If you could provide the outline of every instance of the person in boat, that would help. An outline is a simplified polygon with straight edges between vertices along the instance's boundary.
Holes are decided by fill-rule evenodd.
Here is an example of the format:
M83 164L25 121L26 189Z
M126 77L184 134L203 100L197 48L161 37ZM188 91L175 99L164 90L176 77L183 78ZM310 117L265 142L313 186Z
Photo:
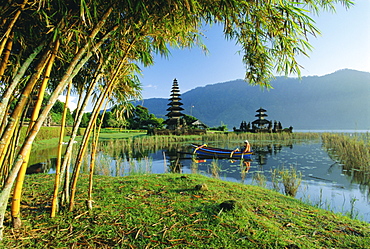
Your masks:
M250 141L246 140L245 139L243 147L240 149L238 148L233 151L242 151L244 153L249 152L251 151L251 147L249 142Z
M245 152L250 152L251 151L251 147L249 141L247 140L244 141L244 146L242 151Z

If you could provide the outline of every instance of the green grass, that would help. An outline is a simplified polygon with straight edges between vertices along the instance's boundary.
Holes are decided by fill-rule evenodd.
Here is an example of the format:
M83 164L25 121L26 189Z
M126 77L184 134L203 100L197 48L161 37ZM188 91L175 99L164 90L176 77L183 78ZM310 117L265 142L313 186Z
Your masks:
M146 132L110 132L112 133L106 132L108 133L100 133L99 135L99 139L101 140L118 139L123 139L140 136L146 136Z
M109 133L109 132L100 133L99 136L100 140L121 139L125 139L134 137L145 136L147 132L141 131L131 131L129 132L113 132ZM53 137L51 136L47 139L45 138L41 140L37 139L33 144L33 149L45 148L49 148L57 147L59 142L59 137ZM81 141L82 137L83 136L77 136L75 141ZM64 138L64 142L68 142L69 140L69 136L65 136Z
M53 175L27 176L22 204L24 227L17 231L6 226L4 240L2 245L6 248L370 248L370 229L369 224L331 213L305 204L293 198L285 196L273 191L254 186L228 182L195 174L182 175L178 174L136 175L124 177L95 176L94 210L87 212L85 208L87 176L80 177L76 209L73 213L66 212L53 219L49 219L50 199ZM236 209L229 211L220 210L219 204L225 200L236 200ZM206 183L208 190L196 190L194 186Z

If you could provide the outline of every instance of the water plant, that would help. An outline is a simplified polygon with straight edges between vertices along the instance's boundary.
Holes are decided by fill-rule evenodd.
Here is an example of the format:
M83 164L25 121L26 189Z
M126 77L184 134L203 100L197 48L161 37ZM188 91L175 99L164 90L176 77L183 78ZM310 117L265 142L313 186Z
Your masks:
M198 173L198 163L197 159L193 156L190 167L191 168L191 172L194 173Z
M266 188L266 182L267 182L266 178L264 174L258 171L257 172L253 174L253 180L258 186Z
M322 135L323 145L328 151L329 155L335 158L339 159L340 162L344 164L349 168L361 170L365 171L370 172L370 144L367 139L367 136L353 136L345 134L340 134L324 133Z
M211 170L211 175L215 178L219 178L219 174L221 169L220 168L219 163L218 165L218 160L216 159L214 160L212 160L211 165L210 172Z
M355 202L359 200L355 198L352 198L350 201L351 207L350 214L349 212L349 217L352 219L356 219L358 215L358 212L355 212Z
M274 190L279 192L280 191L279 180L279 174L278 169L272 169L271 172L271 179L272 185Z
M284 188L284 193L287 195L294 197L296 196L298 189L302 181L302 176L301 172L297 172L297 171L292 165L289 169L283 168L281 170L280 169L278 173L281 177Z
M341 134L323 133L322 136L323 146L327 151L329 155L333 160L338 161L343 165L343 171L350 175L353 180L357 183L364 185L370 186L370 149L369 134L367 133L359 135L360 134Z
M320 134L318 133L261 133L244 133L227 132L223 133L208 133L202 136L202 141L227 141L232 142L239 141L244 141L246 138L250 141L278 141L276 140L283 141L288 141L309 140L320 139Z

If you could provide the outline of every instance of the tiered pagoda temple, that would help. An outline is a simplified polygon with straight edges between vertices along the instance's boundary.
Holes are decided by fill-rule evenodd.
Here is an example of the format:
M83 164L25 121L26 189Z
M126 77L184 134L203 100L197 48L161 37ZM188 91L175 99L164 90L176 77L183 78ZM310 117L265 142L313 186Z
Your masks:
M170 103L167 105L171 106L167 109L168 113L165 115L169 118L165 121L166 126L167 124L167 129L173 130L182 126L181 121L182 121L181 117L185 116L180 112L184 110L181 106L184 104L179 101L181 100L180 95L181 97L180 91L177 80L175 79L174 78L172 89L170 94L171 98L169 99Z
M271 124L269 120L265 119L268 115L264 113L267 111L261 107L256 112L258 113L254 116L258 118L252 122L252 129L256 130L257 129L262 130L267 128L268 129L270 125Z
M184 110L181 106L184 104L181 102L179 85L176 79L174 79L171 92L167 110L169 112L165 115L168 117L164 122L166 129L158 129L148 130L148 134L157 135L201 135L206 133L207 126L198 120L188 125L184 116L187 116L181 112Z

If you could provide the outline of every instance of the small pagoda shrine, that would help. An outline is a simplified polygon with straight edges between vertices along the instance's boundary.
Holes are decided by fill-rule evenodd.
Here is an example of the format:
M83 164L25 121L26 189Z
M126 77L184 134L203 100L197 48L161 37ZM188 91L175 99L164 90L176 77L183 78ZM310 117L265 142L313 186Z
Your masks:
M180 96L180 91L177 80L175 79L174 79L170 96L172 97L168 100L171 102L167 105L171 106L167 109L168 113L165 115L169 118L165 121L166 126L167 124L167 129L174 130L181 127L187 124L182 124L183 120L184 119L180 119L185 115L180 112L184 110L181 106L184 104L179 101L181 100Z
M267 111L261 107L256 112L258 113L254 116L258 118L252 122L252 129L255 130L263 130L271 128L271 123L269 120L265 119L268 115L265 112Z
M265 118L269 115L266 114L267 111L261 107L256 111L258 113L254 116L258 118L252 122L247 124L245 121L242 121L239 129L234 128L235 133L236 132L251 132L255 133L264 132L274 133L285 132L292 132L293 128L293 127L289 126L291 127L284 129L283 130L281 122L275 121L273 122Z

